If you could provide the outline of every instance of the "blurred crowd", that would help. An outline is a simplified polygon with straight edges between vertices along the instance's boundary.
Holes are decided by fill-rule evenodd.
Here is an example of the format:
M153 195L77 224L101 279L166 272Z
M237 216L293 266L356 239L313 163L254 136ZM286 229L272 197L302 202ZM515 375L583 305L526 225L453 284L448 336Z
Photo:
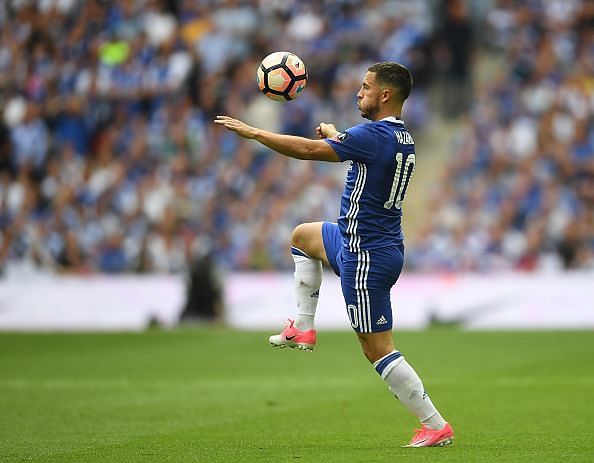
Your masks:
M354 98L368 65L384 59L405 63L413 72L416 87L404 110L407 123L417 134L430 127L433 109L427 100L436 76L448 85L446 110L455 117L470 114L433 205L440 211L415 245L407 249L410 267L421 270L536 268L549 262L560 267L592 266L594 190L593 181L594 41L591 6L577 0L477 2L417 0L354 0L332 1L262 0L136 0L104 1L60 0L11 0L0 3L0 266L5 273L21 275L36 272L183 272L200 256L210 255L222 268L235 270L292 269L288 245L293 227L303 221L336 220L345 172L340 166L288 160L211 124L216 114L229 114L270 130L314 138L318 121L331 121L342 129L361 122ZM254 75L261 58L276 50L292 50L308 65L310 81L302 97L288 104L273 103L259 93ZM481 30L507 63L488 85L471 90L472 37L470 15L481 9Z
M68 272L181 272L198 256L211 254L224 269L275 269L291 267L288 245L292 228L303 220L335 219L344 174L343 170L285 159L212 125L213 116L224 113L242 117L260 126L297 135L314 136L316 121L329 120L344 128L359 122L354 97L367 66L378 59L398 59L420 70L426 63L423 50L433 28L427 2L401 3L395 11L392 2L334 2L210 0L133 0L111 1L51 0L14 0L0 3L0 262L5 271L19 274L42 270ZM285 49L298 53L308 65L311 83L303 96L289 106L270 101L260 94L254 79L259 61L270 52ZM410 104L410 123L422 125L427 115L422 79L418 79L418 99Z
M488 43L502 56L501 67L482 87L477 89L464 131L458 136L451 161L434 195L432 210L438 211L409 255L412 267L419 270L546 270L594 268L594 2L575 0L525 1L504 0L495 3L485 17Z

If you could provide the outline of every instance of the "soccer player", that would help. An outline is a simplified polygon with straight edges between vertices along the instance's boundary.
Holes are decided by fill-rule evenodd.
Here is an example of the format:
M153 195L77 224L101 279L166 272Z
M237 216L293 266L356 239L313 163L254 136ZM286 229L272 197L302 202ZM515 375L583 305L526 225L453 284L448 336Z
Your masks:
M395 349L392 334L392 317L390 290L397 280L403 267L404 249L401 225L402 203L415 166L414 142L401 117L402 107L412 88L412 76L406 67L394 62L380 62L369 67L357 96L361 116L371 121L339 133L333 124L320 123L316 131L322 141L264 131L227 116L217 116L215 122L245 138L255 140L283 155L299 159L335 162L350 162L337 223L321 222L300 224L292 234L291 250L295 264L295 286L298 312L295 320L290 320L281 333L270 337L270 344L312 350L316 342L314 319L322 277L322 263L331 267L340 278L348 316L361 344L364 354L392 392L408 410L418 417L422 425L415 433L407 447L443 446L452 443L453 430L436 409L426 392L420 378L401 353Z

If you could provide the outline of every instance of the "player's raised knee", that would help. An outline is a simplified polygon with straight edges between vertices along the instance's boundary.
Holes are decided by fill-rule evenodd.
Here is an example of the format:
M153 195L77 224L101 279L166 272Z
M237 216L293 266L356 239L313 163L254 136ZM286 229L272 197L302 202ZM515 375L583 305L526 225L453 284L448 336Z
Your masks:
M309 223L304 223L297 226L293 231L291 241L291 245L305 252L307 252L309 248L309 244L311 240L311 228Z

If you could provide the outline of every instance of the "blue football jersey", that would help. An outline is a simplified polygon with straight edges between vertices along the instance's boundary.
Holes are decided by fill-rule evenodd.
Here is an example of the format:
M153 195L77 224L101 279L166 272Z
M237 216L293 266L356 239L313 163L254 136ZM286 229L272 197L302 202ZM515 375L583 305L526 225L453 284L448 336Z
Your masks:
M403 236L401 225L402 204L415 164L414 142L401 119L392 116L381 120L355 126L326 141L334 149L341 161L350 161L345 187L342 197L338 224L342 237L342 245L352 252L375 249L402 244Z

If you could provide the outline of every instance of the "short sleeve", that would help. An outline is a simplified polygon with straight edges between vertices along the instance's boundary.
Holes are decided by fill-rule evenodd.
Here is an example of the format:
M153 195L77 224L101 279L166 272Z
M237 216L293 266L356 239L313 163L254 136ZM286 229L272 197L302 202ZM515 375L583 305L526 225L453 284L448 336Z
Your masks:
M373 161L377 155L378 145L378 134L371 124L360 124L345 131L332 138L324 140L333 148L341 161L350 160L366 163Z

